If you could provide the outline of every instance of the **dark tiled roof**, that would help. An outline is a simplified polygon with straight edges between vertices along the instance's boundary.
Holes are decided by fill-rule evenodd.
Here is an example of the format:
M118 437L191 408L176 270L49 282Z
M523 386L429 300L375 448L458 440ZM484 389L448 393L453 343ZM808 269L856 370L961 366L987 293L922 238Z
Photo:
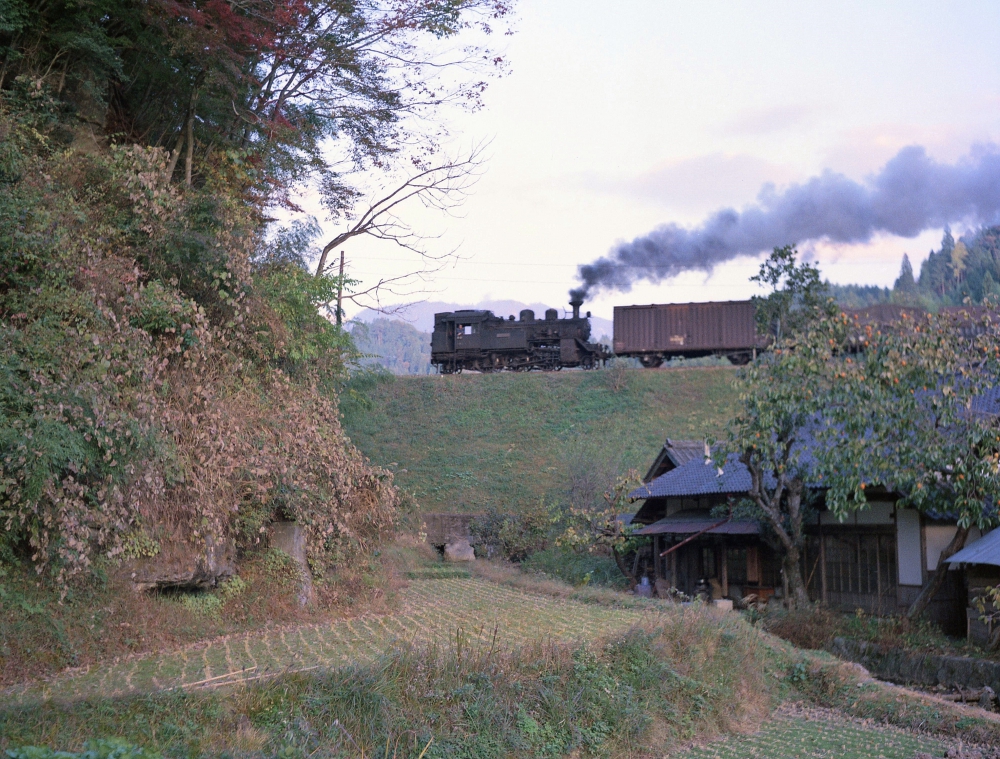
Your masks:
M629 493L629 497L633 499L725 493L730 494L741 494L749 492L751 485L751 479L748 469L733 455L729 456L724 467L720 469L712 462L705 463L703 451L701 458L693 459Z

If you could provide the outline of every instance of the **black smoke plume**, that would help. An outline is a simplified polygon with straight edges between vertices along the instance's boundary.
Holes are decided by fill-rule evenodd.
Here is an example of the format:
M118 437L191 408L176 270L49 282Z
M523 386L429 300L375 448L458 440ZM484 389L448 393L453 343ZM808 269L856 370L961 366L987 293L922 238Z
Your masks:
M585 298L595 289L629 290L638 279L658 282L692 269L711 271L715 266L740 256L754 256L778 246L823 239L838 243L864 243L880 232L911 238L925 230L964 220L993 224L1000 216L1000 147L992 144L980 147L954 165L936 163L918 146L904 148L864 184L830 171L779 192L770 184L760 191L756 204L741 211L722 208L693 230L668 223L631 242L618 244L608 255L577 269L583 287L571 291L571 298Z

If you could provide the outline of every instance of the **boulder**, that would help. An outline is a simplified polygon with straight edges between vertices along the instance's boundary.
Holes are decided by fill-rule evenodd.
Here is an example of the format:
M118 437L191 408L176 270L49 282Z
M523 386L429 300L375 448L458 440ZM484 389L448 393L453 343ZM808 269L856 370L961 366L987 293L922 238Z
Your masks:
M270 542L271 547L287 554L298 567L301 578L301 583L297 597L300 606L307 606L313 602L315 595L312 581L312 577L307 558L307 535L302 526L292 522L285 521L273 523Z
M988 686L984 686L978 704L980 707L989 711L993 711L995 702L997 701L997 696L993 689Z
M129 566L133 586L139 591L173 588L179 589L202 590L213 588L221 581L233 576L235 550L232 542L216 540L209 536L200 547L175 536L175 539L160 540L160 549L155 556L131 562Z
M449 543L445 546L444 553L444 560L447 562L457 563L462 562L471 562L475 560L475 551L467 539L461 539Z

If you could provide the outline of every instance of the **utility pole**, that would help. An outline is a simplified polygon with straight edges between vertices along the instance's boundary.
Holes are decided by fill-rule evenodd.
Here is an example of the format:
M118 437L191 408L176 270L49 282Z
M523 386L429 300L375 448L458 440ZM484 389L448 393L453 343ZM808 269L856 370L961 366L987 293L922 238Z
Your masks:
M339 277L337 301L336 322L337 326L342 326L342 295L344 280L345 254L342 249L340 257Z

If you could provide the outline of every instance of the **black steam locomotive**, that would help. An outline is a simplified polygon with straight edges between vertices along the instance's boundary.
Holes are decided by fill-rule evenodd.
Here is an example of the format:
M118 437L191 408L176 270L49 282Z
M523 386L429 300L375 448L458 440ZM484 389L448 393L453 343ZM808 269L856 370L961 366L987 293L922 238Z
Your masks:
M435 324L431 342L431 363L443 374L457 373L464 369L485 372L504 370L556 370L566 367L596 368L611 355L603 345L588 342L591 331L588 312L584 318L580 316L581 301L572 301L573 316L561 319L555 309L547 309L544 319L536 319L533 310L522 310L517 321L496 316L489 310L464 310L435 314Z

